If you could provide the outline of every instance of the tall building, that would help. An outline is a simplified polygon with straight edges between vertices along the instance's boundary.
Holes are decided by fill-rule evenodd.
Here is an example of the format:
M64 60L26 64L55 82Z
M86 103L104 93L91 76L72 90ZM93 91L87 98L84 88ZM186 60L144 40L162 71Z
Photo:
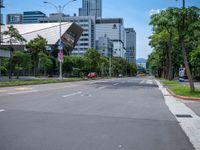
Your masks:
M100 39L98 38L100 37L102 37L106 34L109 39L113 42L113 56L116 57L121 57L125 58L125 41L126 41L125 37L125 33L123 19L121 18L104 18L102 19L97 19L96 22L96 40Z
M104 56L108 57L112 57L113 46L113 42L108 38L106 34L105 33L104 37L99 37L99 38L96 42L96 48L98 51L100 53Z
M64 22L73 22L81 26L84 30L79 40L75 46L72 52L73 55L84 55L87 49L90 48L95 48L95 17L93 16L74 16L68 17L70 16L64 16L66 15L62 14L61 21ZM61 14L57 14L57 16L54 12L54 14L50 14L48 18L42 18L40 19L40 23L54 22L58 22L59 20L59 15Z
M126 38L126 42L125 46L126 50L126 58L129 62L136 63L136 33L134 29L132 28L125 28Z
M82 8L79 9L79 16L95 16L97 18L101 18L102 16L102 0L82 0Z
M22 21L24 24L31 23L39 23L39 19L47 17L46 16L46 14L45 14L40 11L26 11L28 12L23 12L23 17Z
M1 25L3 25L3 21L2 8L4 8L3 1L4 0L0 0L0 46L1 44L2 39L1 41L2 38L1 31Z
M22 24L22 14L7 14L7 16L6 20L7 18L6 23L9 24Z

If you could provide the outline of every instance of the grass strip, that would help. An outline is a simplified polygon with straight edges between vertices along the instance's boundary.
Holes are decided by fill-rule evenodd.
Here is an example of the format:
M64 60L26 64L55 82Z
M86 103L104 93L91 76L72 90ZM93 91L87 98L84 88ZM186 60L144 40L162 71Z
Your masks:
M181 83L177 81L172 80L174 81L163 80L165 81L162 81L163 85L167 86L171 91L177 95L182 96L191 97L200 98L200 90L198 89L195 90L195 92L190 92L190 87L187 85Z
M56 83L69 82L78 81L87 80L83 78L67 78L62 80L56 79L41 79L33 80L29 80L23 81L25 80L8 81L4 82L0 82L0 87L16 86L25 85L30 85L45 84Z

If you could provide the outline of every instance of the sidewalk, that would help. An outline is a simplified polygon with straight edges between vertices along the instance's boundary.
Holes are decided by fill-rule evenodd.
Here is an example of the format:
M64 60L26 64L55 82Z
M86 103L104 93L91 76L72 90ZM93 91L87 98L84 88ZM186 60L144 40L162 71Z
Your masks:
M195 149L196 150L200 150L200 125L199 127L200 121L200 101L191 101L181 100L177 98L176 98L170 93L169 92L166 87L164 87L157 79L156 81L164 97L165 101L166 104L171 112L175 117L179 123L181 127L188 137L190 141L193 145Z
M200 101L191 101L176 99L179 100L182 102L193 111L200 117Z

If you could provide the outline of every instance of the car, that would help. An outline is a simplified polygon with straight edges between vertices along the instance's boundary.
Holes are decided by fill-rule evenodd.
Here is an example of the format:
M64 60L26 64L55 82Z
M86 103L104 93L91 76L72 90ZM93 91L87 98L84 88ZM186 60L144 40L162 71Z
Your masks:
M91 73L88 73L87 77L90 78L97 78L97 73L93 72L89 72Z

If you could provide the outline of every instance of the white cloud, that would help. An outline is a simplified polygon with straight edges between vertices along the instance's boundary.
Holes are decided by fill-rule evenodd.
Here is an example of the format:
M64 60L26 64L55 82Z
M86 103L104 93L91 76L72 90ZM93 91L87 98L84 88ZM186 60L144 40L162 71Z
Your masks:
M153 16L152 15L160 13L162 10L165 10L163 9L151 9L149 12L149 16Z

